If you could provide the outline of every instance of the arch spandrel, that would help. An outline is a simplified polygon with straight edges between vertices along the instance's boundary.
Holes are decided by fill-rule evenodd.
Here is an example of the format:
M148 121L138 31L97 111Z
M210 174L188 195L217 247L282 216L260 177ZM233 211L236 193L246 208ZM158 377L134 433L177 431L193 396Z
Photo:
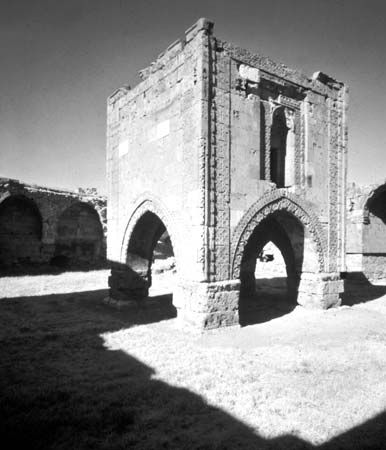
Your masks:
M312 210L312 207L300 199L296 195L289 193L283 189L267 194L252 205L239 222L233 232L231 244L231 254L233 255L231 273L233 279L238 279L240 275L240 268L243 256L244 249L249 239L256 228L263 220L275 212L282 211L292 214L307 229L316 245L318 261L319 272L324 272L326 263L327 247L325 235L324 231L316 215Z

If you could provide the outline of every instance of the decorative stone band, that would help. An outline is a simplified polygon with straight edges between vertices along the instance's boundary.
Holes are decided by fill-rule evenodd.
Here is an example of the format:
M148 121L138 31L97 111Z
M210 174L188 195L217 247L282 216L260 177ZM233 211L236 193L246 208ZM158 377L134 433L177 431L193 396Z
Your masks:
M240 275L240 268L245 246L257 226L267 217L271 214L277 211L286 211L296 217L310 233L317 247L319 272L325 272L327 249L327 242L324 231L316 215L312 210L312 206L305 202L297 196L288 192L284 189L278 189L265 195L251 206L241 219L233 232L231 244L231 254L233 255L231 273L233 279L238 279Z

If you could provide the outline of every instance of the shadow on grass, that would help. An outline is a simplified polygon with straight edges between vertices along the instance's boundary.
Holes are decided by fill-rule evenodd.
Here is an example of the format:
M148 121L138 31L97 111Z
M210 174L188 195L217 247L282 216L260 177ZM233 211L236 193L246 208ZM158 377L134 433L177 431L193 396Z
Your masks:
M9 267L0 267L0 277L12 277L27 276L50 275L57 275L69 272L87 272L97 270L103 270L110 269L111 265L108 261L95 264L82 264L60 265L47 263L41 264L19 264Z
M381 297L386 294L386 285L373 285L367 278L363 272L352 272L346 274L344 281L344 291L341 295L342 305L352 306L356 304L367 302Z
M177 388L152 378L155 374L154 370L124 352L107 350L100 335L137 324L161 320L168 314L160 308L132 311L126 309L118 310L101 302L108 291L95 291L30 298L5 299L0 305L0 395L0 434L3 442L12 442L12 448L45 449L283 449L311 449L315 447L291 434L268 440L258 436L253 430L227 413L209 405L199 396L185 389ZM320 447L324 449L341 448L347 449L382 448L386 438L385 413ZM161 299L167 304L169 300Z
M287 277L275 277L273 278L262 278L256 280L256 291L252 294L242 294L239 304L239 320L241 326L245 326L262 323L282 316L288 314L297 307L296 298L297 293L290 294L287 288Z

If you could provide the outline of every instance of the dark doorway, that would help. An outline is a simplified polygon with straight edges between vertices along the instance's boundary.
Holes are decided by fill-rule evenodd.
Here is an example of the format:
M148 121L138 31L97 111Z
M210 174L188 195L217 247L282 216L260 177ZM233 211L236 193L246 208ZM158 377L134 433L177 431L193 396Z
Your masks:
M20 195L21 196L12 196L3 201L0 206L0 267L10 267L20 265L26 265L40 261L40 252L42 233L42 221L40 213L36 205L32 200Z

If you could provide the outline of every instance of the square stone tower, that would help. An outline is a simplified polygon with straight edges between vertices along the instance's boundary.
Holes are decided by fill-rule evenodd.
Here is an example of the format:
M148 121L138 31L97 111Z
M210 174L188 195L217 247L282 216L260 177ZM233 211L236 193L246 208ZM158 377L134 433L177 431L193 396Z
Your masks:
M123 87L114 92L108 100L107 161L108 193L108 257L113 263L110 283L110 297L120 301L145 301L151 279L151 266L155 244L167 229L174 251L178 280L172 299L179 316L201 327L213 327L239 323L240 298L254 289L256 258L269 240L278 246L285 260L289 285L299 304L309 307L326 308L338 304L342 285L340 272L345 270L345 197L347 132L346 121L348 88L320 71L309 77L258 54L253 54L213 36L213 23L206 19L200 19L150 65L139 73L143 81L133 89Z

